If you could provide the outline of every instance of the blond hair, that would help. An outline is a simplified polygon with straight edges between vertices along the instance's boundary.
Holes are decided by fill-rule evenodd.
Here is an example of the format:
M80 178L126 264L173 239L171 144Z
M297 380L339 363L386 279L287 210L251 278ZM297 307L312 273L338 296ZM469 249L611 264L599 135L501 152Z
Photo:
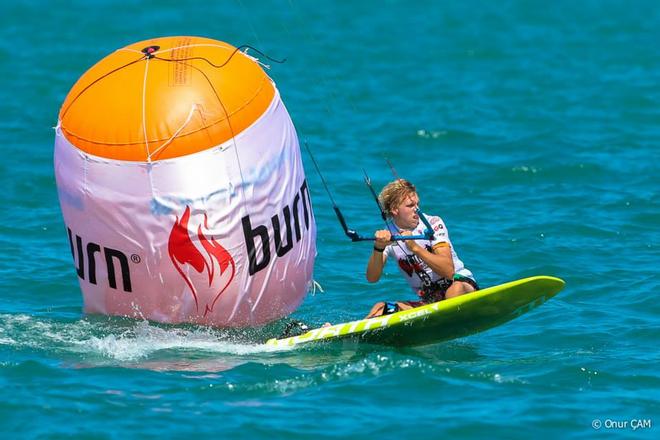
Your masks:
M382 208L388 217L391 217L391 210L399 205L409 196L416 193L416 188L412 183L404 179L399 178L387 184L381 191L378 197L379 202Z

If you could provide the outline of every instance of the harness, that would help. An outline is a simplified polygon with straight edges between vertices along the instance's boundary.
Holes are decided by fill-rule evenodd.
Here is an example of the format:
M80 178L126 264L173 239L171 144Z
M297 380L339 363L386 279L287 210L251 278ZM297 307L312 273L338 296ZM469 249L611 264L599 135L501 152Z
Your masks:
M431 278L425 271L418 268L418 264L415 260L415 256L404 251L406 256L406 260L415 273L417 274L421 281L421 286L420 295L422 300L427 303L434 302L444 299L445 292L450 287L453 282L453 280L444 277L434 281Z
M436 281L432 281L428 284L424 283L422 284L421 295L422 300L427 303L436 302L444 299L447 290L452 284L454 281L446 278L442 278Z
M421 283L419 294L423 302L428 303L436 302L445 299L445 294L448 288L453 284L454 280L467 282L473 286L475 290L479 290L478 285L472 280L466 277L462 277L456 273L453 279L442 277L435 281L432 280L431 276L422 269L416 260L417 257L407 252L398 240L395 243L405 256L405 260L420 279ZM387 228L391 229L384 212L374 192L375 198L381 211L382 216ZM430 243L426 245L426 249L430 252L432 252L431 242L433 235L427 238ZM425 219L424 214L420 212L420 218ZM424 221L430 229L431 227L426 220ZM367 184L371 187L367 179Z

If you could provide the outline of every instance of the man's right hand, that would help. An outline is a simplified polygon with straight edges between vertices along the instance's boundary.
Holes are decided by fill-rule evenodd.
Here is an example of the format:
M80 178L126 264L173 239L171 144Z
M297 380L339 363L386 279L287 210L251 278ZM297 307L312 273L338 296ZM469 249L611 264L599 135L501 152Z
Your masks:
M386 254L383 252L387 245L391 243L391 232L387 230L379 230L374 233L375 240L374 245L374 249L371 254L367 265L366 276L367 280L371 283L377 282L380 278L386 258Z
M390 231L388 230L379 230L375 232L375 240L374 246L380 249L385 249L385 247L391 243L391 239L392 235Z

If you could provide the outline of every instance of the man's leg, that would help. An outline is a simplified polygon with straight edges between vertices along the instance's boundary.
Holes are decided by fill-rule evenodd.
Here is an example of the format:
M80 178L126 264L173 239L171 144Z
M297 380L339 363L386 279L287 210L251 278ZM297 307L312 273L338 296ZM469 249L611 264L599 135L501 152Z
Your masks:
M366 319L374 317L381 316L383 313L385 306L385 302L379 302L374 305L369 313L365 318Z
M399 311L412 309L412 308L416 307L407 302L397 302L398 308L399 306Z
M461 295L475 291L474 287L468 283L460 281L454 281L450 287L447 290L445 294L445 299L456 297Z
M372 308L369 314L364 318L367 319L383 315L388 307L390 307L394 304L396 304L396 308L388 313L392 313L413 308L416 307L408 302L400 302L398 301L394 303L389 303L383 302L376 303Z

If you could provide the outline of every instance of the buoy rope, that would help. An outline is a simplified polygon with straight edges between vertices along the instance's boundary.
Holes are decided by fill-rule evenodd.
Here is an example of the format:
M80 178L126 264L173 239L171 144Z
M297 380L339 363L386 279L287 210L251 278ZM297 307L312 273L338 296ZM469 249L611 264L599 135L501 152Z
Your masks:
M144 60L147 56L141 56L140 58L118 67L104 74L98 78L93 81L82 89L71 101L66 109L62 113L61 120L65 116L68 111L78 98L90 88L97 83L109 76L125 68Z
M170 144L191 121L195 111L198 110L198 105L193 103L189 112L188 116L182 125L176 130L172 136L168 139L160 146L150 153L148 160L151 161L151 157L153 157L157 155Z
M195 60L201 60L206 62L214 68L221 68L227 65L235 55L238 52L242 49L250 49L271 61L281 64L286 62L286 58L282 60L276 59L250 45L241 45L234 49L227 59L221 64L216 64L204 57L172 58L167 58L155 55L158 51L151 53L141 53L141 57L115 68L99 77L83 88L70 102L61 115L62 120L68 111L81 95L97 83L111 75L132 65L144 60L147 61L152 58L170 62L177 62Z
M147 82L149 63L149 59L151 58L147 56L145 66L143 81L142 100L142 124L144 140L145 147L147 155L147 162L151 162L151 154L149 148L149 143L147 131L146 110L146 104Z
M249 45L242 45L235 48L234 50L229 56L226 61L221 64L216 64L209 60L208 58L195 56L196 57L174 58L167 58L156 55L152 57L160 60L172 62L176 62L198 60L204 61L214 68L221 68L227 65L235 55L238 52L242 49L250 49L269 60L279 64L286 62L286 58L281 60L276 59L271 57L263 52ZM243 53L248 56L246 52Z

